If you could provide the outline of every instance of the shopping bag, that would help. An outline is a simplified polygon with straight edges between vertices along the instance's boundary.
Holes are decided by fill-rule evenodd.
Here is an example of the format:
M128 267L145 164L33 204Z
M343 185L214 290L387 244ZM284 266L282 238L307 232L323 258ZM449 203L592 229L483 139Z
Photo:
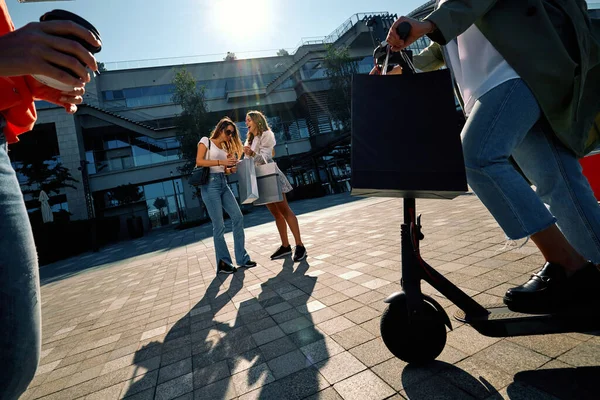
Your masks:
M452 198L467 191L466 177L460 137L460 114L457 110L453 94L451 76L447 69L427 73L395 75L354 75L352 85L351 162L351 182L353 195L381 197Z
M283 196L281 183L278 176L279 170L275 162L271 162L264 164L255 166L258 188L259 198L254 203L254 205L263 205L283 201Z
M237 165L237 170L239 191L239 195L241 204L250 204L258 199L258 187L254 162L252 159L242 159Z

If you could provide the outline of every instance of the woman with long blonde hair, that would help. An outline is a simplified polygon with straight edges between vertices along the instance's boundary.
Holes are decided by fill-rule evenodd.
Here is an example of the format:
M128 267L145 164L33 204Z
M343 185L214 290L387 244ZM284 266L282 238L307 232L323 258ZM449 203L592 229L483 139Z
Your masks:
M283 194L283 201L266 205L268 209L274 217L281 241L281 246L271 256L271 260L282 258L292 254L292 249L288 238L287 227L291 230L296 244L293 256L293 261L300 261L305 259L307 255L306 249L303 244L301 237L297 218L289 206L285 193L290 192L293 188L283 173L278 170ZM244 148L244 154L248 157L256 158L261 157L265 160L270 159L274 154L274 149L276 142L274 134L271 130L265 117L260 111L249 111L246 116L246 125L248 128L248 134Z
M245 239L242 214L238 204L232 192L227 183L226 175L236 172L236 165L243 152L243 148L238 129L229 117L222 118L211 133L210 137L203 137L198 144L196 167L210 167L210 175L207 183L201 186L201 196L212 222L214 243L216 256L217 273L234 273L237 269L232 263L231 257L224 238L225 229L223 213L223 208L230 217L232 224L236 263L242 267L250 268L256 266L255 262L251 260L245 248Z

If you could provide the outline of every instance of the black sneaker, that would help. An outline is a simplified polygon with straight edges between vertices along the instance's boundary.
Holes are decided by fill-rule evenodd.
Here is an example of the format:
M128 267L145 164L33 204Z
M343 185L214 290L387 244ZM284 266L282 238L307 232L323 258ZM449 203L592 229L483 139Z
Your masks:
M241 267L250 268L252 268L256 266L258 264L254 261L250 260L245 263L246 264L241 265Z
M295 248L293 259L294 263L295 262L301 261L305 259L307 255L306 249L305 247L301 245L297 245Z
M219 273L230 274L237 272L237 268L229 263L226 262L222 260L220 260L218 266L217 272Z
M271 255L271 260L273 260L281 258L286 256L292 254L292 249L290 245L286 246L288 247L280 246L280 247L276 252Z

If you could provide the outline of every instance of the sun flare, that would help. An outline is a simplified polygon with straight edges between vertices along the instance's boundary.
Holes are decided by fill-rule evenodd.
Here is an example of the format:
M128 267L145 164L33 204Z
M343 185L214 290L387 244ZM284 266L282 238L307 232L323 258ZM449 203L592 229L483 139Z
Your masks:
M229 37L241 39L247 41L257 37L261 33L265 30L272 17L272 0L215 0L214 5L214 13L215 23L219 31Z

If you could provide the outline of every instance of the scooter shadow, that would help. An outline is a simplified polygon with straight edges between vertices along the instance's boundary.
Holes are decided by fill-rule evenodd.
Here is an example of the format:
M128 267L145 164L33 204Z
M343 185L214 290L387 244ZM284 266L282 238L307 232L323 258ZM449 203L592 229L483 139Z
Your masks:
M450 400L477 399L493 400L514 399L544 399L579 400L598 399L597 381L600 376L600 366L534 370L520 372L514 375L514 380L506 389L506 395L497 392L501 388L496 388L482 376L477 376L451 364L434 361L422 366L407 365L402 372L401 378L402 386L408 399L415 400L446 399Z
M439 361L434 361L418 367L411 364L407 365L402 372L401 379L402 385L407 397L412 400L419 400L442 399L452 400L457 399L495 399L494 395L498 394L496 388L482 376L476 377L462 369L450 364Z
M563 400L578 399L576 400L598 399L598 379L600 379L600 366L590 366L586 367L561 368L526 371L517 373L514 378L514 383L508 387L507 392L510 398L517 398L522 385L531 386L555 397Z

